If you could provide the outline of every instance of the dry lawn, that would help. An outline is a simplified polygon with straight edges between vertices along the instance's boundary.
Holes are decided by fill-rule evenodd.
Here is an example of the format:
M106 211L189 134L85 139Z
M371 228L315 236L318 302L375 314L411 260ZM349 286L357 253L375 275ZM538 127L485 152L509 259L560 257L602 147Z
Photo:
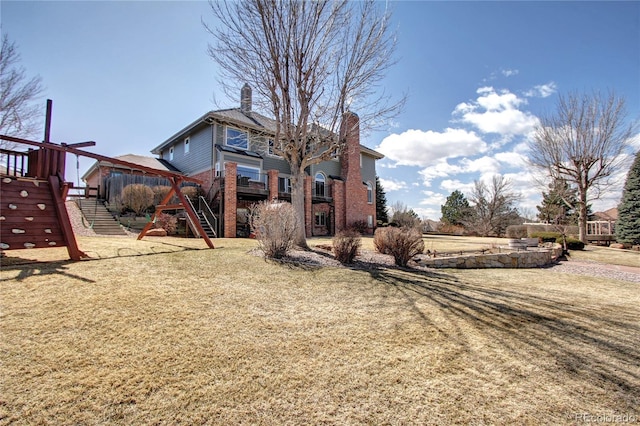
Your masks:
M209 251L203 241L178 239L79 238L80 247L94 259L80 262L66 261L66 249L12 251L3 259L0 281L0 424L531 424L576 424L578 414L640 416L640 294L637 283L563 274L550 270L440 270L436 272L390 269L316 268L269 262L247 253L256 246L253 240L214 240L218 248Z

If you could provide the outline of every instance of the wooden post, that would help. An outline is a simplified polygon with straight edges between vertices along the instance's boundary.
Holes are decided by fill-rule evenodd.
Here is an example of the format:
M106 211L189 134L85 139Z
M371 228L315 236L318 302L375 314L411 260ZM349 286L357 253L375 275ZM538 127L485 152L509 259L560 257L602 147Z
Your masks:
M50 190L53 198L57 216L61 231L65 241L69 255L72 260L80 260L89 257L88 255L81 251L77 245L69 217L66 209L65 202L60 193L61 189L58 177L53 175L48 177L48 182L50 186Z

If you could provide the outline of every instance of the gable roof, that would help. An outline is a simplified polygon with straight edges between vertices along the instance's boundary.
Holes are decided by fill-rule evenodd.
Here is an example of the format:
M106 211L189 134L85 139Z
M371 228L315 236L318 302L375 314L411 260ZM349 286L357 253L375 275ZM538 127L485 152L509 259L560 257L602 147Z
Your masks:
M159 155L163 149L175 143L175 141L185 137L196 128L202 125L210 125L215 122L234 125L245 128L252 129L259 132L264 132L274 134L276 130L276 124L275 120L253 111L246 113L239 108L231 108L208 112L151 150L152 154ZM384 158L382 154L361 144L360 145L361 151L373 157L377 160Z
M145 167L166 171L181 173L181 171L165 160L153 157L145 156L134 154L124 154L126 155L116 156L112 158L135 164ZM99 166L113 167L115 169L124 169L128 170L129 169L119 165L109 163L104 161L97 161L82 175L81 179L84 180L90 176Z
M614 221L618 219L618 209L615 207L602 212L598 212L594 213L594 216L596 216L598 221L599 220L609 220Z

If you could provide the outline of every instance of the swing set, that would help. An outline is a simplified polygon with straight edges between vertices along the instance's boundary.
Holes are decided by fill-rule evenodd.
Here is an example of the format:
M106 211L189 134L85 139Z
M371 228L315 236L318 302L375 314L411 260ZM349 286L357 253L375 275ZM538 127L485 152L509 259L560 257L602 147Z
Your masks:
M191 182L201 184L200 180L169 171L156 169L85 151L78 148L96 145L93 141L70 144L63 143L57 144L49 141L52 102L48 99L44 142L39 142L0 134L0 140L18 145L26 145L37 149L30 148L26 151L20 151L1 149L3 163L0 167L0 245L0 251L30 248L45 248L66 246L71 260L78 260L89 257L78 248L65 204L69 190L73 188L73 183L65 181L65 160L68 153L118 165L147 174L165 178L170 184L171 189L156 207L154 213L136 239L141 240L154 224L157 215L163 211L184 209L192 224L209 247L213 249L214 245L202 227L196 213L189 202L179 189L182 182ZM174 196L180 201L176 204L168 204Z

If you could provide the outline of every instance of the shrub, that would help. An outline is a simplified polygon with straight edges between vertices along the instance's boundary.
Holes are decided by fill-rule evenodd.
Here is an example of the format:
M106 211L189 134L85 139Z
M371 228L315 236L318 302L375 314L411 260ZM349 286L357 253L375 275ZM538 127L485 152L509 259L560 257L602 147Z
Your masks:
M155 216L155 228L161 228L165 230L168 235L175 234L177 227L177 218L174 216L163 212Z
M163 199L164 199L171 189L171 186L163 185L157 185L152 188L152 190L154 194L154 205L157 205L161 203Z
M359 233L354 230L347 230L345 231L341 231L334 236L333 241L333 251L337 260L344 264L349 264L353 262L361 246L361 237Z
M259 243L259 247L263 252L266 257L277 259L284 257L293 246L294 239L297 226L295 211L293 207L290 203L280 202L265 202L258 203L251 207L250 212L250 225Z
M525 225L511 225L506 228L506 236L509 238L515 239L526 238L528 235L527 230L527 226Z
M530 237L533 238L538 238L543 242L556 242L559 238L561 242L562 240L562 236L560 233L556 232L535 231L530 233Z
M387 239L388 239L387 235L389 227L379 228L375 231L373 240L374 246L377 251L382 254L390 254L388 247Z
M424 252L424 243L421 232L418 229L406 227L396 228L389 227L376 230L374 237L374 245L379 252L385 254L389 254L393 256L396 265L405 267L411 259L416 255Z
M369 228L368 223L364 220L357 220L359 221L354 221L349 227L350 230L352 230L361 235L366 234Z
M567 238L567 250L583 250L585 245L582 241L572 238ZM559 243L562 244L562 239L560 239Z
M196 186L185 186L180 189L181 193L189 198L193 201L197 199L201 194L200 187Z
M138 215L140 215L146 210L153 205L154 199L154 193L151 188L143 184L130 184L123 188L122 195L122 200L121 200L125 207L133 211Z

